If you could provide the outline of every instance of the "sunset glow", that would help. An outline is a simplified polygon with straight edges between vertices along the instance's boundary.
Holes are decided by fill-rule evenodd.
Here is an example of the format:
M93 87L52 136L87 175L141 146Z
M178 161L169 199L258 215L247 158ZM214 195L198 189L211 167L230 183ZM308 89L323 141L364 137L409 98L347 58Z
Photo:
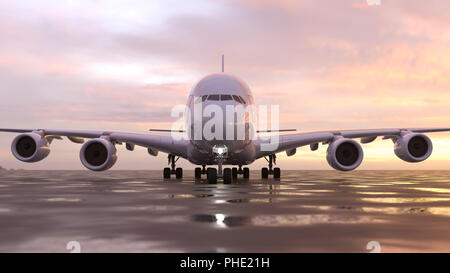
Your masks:
M0 31L2 35L0 46L0 127L91 129L146 131L150 128L168 129L175 120L169 116L172 106L185 103L191 87L204 75L221 71L220 55L225 54L225 71L243 79L252 91L257 104L280 104L280 128L295 128L300 132L342 129L442 127L450 126L450 1L382 0L380 6L369 6L365 0L323 1L273 1L267 0L205 1L110 1L4 1L0 2ZM433 153L428 160L419 164L404 163L394 155L392 141L379 139L373 143L363 145L365 156L360 169L447 169L450 164L450 133L428 134L433 142ZM80 146L66 141L54 141L49 159L32 165L20 162L11 155L10 147L14 134L0 134L0 166L7 168L48 169L83 169L78 157ZM279 155L277 164L284 169L330 169L325 158L326 145L313 152L307 147L299 148L296 155L288 158L285 153ZM119 159L114 169L160 169L167 164L166 154L150 157L143 147L131 152L119 145ZM256 169L266 164L262 159L250 167ZM180 160L180 166L192 168L188 162Z

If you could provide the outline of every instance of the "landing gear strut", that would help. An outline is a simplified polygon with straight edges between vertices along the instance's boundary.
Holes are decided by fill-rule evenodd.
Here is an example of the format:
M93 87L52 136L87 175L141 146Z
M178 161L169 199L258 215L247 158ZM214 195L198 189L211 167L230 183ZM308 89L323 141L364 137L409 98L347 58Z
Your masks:
M228 184L231 183L231 171L228 167L223 171L222 167L223 165L224 160L228 157L228 149L225 145L219 144L221 145L214 145L212 149L215 158L215 162L217 162L218 168L219 169L212 168L208 168L207 171L207 179L209 184L216 184L217 182L217 178L223 178L224 180L224 184Z
M276 179L280 179L281 173L280 168L275 167L274 169L272 165L276 164L276 155L274 154L272 154L270 155L268 160L266 156L265 158L267 161L269 165L269 168L262 168L261 171L261 175L263 179L267 179L269 175L273 175L273 178Z
M172 165L171 166L171 168L164 168L163 173L163 177L166 179L170 179L171 175L174 174L177 179L181 179L183 175L183 169L181 168L176 168L175 162L176 163L180 157L176 157L175 155L169 154L168 157L168 164Z
M243 174L244 179L249 179L249 168L243 168L242 170L242 165L239 165L239 170L235 167L231 168L224 168L223 170L223 165L224 161L228 158L228 149L225 145L221 144L213 145L212 151L214 155L214 160L217 164L219 168L209 168L205 170L205 165L202 165L203 169L199 168L200 167L195 168L195 178L200 179L202 174L206 173L207 177L208 184L216 184L218 178L222 178L224 184L231 184L232 180L236 180L238 175L239 174Z

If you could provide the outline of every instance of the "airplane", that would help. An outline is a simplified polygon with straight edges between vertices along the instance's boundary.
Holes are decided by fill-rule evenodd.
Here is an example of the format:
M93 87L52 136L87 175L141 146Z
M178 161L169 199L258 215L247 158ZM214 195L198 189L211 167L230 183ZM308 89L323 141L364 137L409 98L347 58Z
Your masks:
M170 132L171 134L140 133L98 130L34 129L22 129L0 128L0 132L21 133L13 139L11 147L12 153L18 160L31 163L41 161L49 155L52 141L66 136L71 142L82 144L80 151L81 164L91 171L104 171L110 169L118 159L116 146L125 143L127 150L133 151L135 145L147 148L150 155L157 156L159 152L168 153L168 166L163 171L163 179L170 179L173 174L178 179L183 178L183 169L175 167L177 160L182 158L199 167L195 167L195 178L200 180L205 173L208 184L216 184L220 177L224 184L231 184L239 175L248 180L250 175L248 165L261 158L266 158L268 166L261 169L261 178L266 179L271 175L275 179L280 179L281 171L279 167L273 167L276 163L276 154L283 152L292 157L298 148L309 145L311 150L317 150L320 144L327 145L326 160L331 167L340 171L350 171L356 169L363 161L363 150L361 145L375 141L378 137L393 140L395 155L406 162L422 162L431 155L433 148L431 139L423 133L450 131L450 128L402 128L380 129L342 130L280 134L280 132L296 131L292 129L278 130L254 130L254 120L247 114L235 116L231 123L223 119L223 135L227 135L227 130L232 130L233 138L215 137L211 138L195 137L195 122L199 120L201 129L213 118L203 116L186 119L185 130L178 130L179 133L186 133L186 138L179 138L172 134L175 130L154 129L149 131L158 132ZM253 95L246 83L237 77L224 72L224 63L222 55L222 72L208 75L195 84L189 95L186 109L195 111L195 105L220 107L223 111L228 106L255 106ZM276 145L271 149L263 149L263 145L270 145L272 140L261 133L277 134ZM244 127L244 137L238 138L234 133L240 125ZM230 167L223 168L223 164Z

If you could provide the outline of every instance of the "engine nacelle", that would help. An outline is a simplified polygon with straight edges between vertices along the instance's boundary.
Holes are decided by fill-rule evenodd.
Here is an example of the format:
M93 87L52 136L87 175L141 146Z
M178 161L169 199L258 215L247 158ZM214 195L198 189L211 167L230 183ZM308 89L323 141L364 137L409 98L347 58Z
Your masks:
M420 162L425 160L431 155L433 147L430 138L423 134L415 133L408 133L398 138L395 142L394 147L394 151L397 156L401 159L407 162Z
M344 171L348 171L356 169L361 163L363 159L363 151L361 145L353 139L349 139L340 137L331 142L327 150L327 161L331 167L337 170Z
M103 138L99 138L95 139L92 139L86 142L82 147L80 151L80 159L83 165L88 169L94 171L102 171L110 169L117 161L117 151L115 145L108 140Z
M13 154L18 160L29 163L41 161L49 155L50 151L49 143L44 137L39 134L35 133L23 133L25 134L18 135L13 141L11 146L11 150Z

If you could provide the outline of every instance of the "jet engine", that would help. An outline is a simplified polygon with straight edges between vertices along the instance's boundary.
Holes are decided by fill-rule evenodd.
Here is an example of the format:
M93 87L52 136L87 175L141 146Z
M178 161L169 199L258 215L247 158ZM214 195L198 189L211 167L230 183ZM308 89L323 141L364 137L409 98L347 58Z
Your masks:
M11 150L13 154L18 160L29 163L41 161L49 155L50 151L49 142L42 136L36 133L25 133L17 136L13 141L11 146Z
M330 166L337 170L344 171L348 171L356 169L361 163L363 159L363 151L361 145L353 139L349 139L340 137L331 142L327 150L327 160Z
M92 139L86 142L82 147L80 151L80 159L83 165L88 169L94 171L102 171L110 169L117 161L117 151L115 145L110 141L101 137L96 139Z
M402 136L395 140L394 151L397 157L407 162L420 162L426 159L431 155L433 147L430 138L425 135L417 133L409 133Z

